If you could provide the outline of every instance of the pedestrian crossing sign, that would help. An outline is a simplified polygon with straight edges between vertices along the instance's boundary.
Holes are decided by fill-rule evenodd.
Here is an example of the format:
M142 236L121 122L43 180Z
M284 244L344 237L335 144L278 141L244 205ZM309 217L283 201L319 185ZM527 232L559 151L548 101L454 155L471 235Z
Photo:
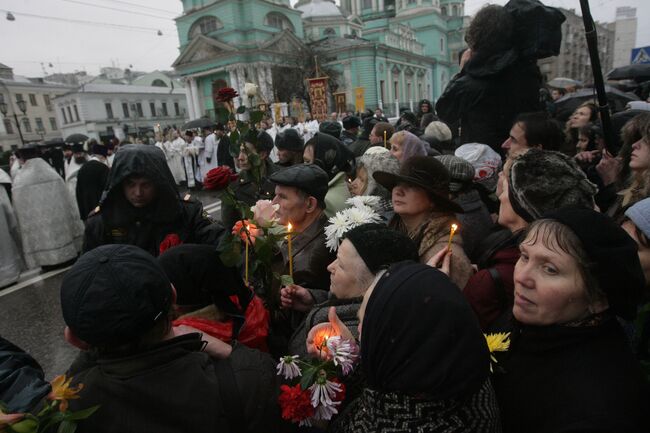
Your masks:
M650 63L650 45L645 47L637 48L632 49L631 54L631 64L646 64Z

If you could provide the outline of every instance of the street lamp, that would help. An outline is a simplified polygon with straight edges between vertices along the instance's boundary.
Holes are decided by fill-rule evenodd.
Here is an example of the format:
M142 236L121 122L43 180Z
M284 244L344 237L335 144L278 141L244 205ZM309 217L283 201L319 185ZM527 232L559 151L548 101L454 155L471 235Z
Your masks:
M20 138L21 142L24 148L25 143L20 125L17 114L14 109L13 115ZM0 98L1 102L0 103L0 113L6 118L8 111L8 105L4 102L4 98ZM24 100L18 100L17 104L21 112L25 115L26 111L26 104Z

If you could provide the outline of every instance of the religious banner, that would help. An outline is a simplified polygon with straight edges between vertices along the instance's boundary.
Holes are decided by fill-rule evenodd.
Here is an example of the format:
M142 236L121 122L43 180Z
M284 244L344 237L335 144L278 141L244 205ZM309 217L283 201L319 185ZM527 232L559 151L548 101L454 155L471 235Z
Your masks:
M340 114L345 112L347 111L346 106L346 93L344 92L338 92L333 94L336 108L336 112Z
M364 112L365 110L365 88L363 87L356 87L355 90L355 111L359 113Z
M319 77L317 78L308 79L309 85L309 93L311 104L311 114L313 119L320 121L326 120L328 115L327 94L327 87L328 77Z

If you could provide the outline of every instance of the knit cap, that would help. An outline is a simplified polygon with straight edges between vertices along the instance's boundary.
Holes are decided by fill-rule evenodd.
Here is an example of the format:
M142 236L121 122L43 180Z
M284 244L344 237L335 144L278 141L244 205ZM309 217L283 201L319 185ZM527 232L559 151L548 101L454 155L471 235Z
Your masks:
M591 209L595 208L594 197L598 187L589 181L584 173L578 166L573 159L559 152L532 149L517 157L513 162L508 175L509 197L513 210L528 223L540 218L543 214L562 208L581 208Z
M417 249L413 241L406 235L382 224L372 223L361 225L351 229L343 235L343 239L349 240L353 245L371 273L376 274L379 270L387 268L392 264L407 260L418 261L418 254Z
M625 214L634 224L639 229L643 232L646 237L650 238L650 198L646 198L636 203L632 206L626 210Z

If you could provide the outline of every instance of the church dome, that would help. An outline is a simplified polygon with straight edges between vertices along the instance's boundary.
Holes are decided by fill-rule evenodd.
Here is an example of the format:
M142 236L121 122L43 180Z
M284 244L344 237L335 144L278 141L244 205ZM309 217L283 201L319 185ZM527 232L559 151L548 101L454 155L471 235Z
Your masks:
M343 15L339 8L330 0L313 0L305 2L300 2L294 7L298 10L303 12L301 18L304 19L316 17L342 17Z

